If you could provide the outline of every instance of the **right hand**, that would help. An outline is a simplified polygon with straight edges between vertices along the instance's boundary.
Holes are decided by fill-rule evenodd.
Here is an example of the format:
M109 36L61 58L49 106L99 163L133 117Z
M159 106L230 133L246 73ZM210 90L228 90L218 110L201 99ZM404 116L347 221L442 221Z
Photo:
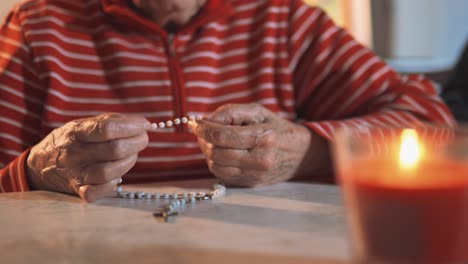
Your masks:
M147 132L150 128L150 123L143 117L130 117L119 114L104 114L99 116L71 121L63 126L54 130L38 144L32 148L27 160L27 176L32 189L39 189L79 195L82 199L88 202L96 201L114 189L120 179L124 175L135 165L138 153L148 145L148 137Z

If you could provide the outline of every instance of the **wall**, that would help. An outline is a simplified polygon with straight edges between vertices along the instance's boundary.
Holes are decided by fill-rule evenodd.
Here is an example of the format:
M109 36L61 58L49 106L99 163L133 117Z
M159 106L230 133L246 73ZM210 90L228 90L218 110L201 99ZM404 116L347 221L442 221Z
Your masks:
M8 14L8 13L13 5L18 2L20 2L20 0L0 0L0 21L4 22L3 21L3 20L6 14Z
M445 71L451 69L455 63L468 36L468 0L384 0L389 13L387 21L391 25L387 29L387 43L386 52L380 55L387 57L390 64L399 70L405 72L436 72ZM374 34L378 34L382 30L389 25L380 24L374 30ZM381 0L374 0L376 2Z
M371 48L372 42L371 26L370 7L370 0L305 0L305 2L311 5L316 5L322 8L331 16L335 23L348 29L358 41Z

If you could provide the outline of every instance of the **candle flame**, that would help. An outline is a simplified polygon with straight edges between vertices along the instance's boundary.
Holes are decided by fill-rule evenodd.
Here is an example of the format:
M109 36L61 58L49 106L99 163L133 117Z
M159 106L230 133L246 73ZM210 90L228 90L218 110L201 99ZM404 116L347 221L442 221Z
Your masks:
M421 149L419 145L418 135L416 131L411 129L406 129L402 131L401 137L400 160L400 167L405 168L411 168L415 167L418 162L421 158Z

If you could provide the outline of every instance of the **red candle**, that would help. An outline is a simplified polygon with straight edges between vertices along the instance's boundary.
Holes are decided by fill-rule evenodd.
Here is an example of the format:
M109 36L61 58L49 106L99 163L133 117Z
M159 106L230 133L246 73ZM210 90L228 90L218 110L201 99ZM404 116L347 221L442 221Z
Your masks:
M390 141L391 146L385 155L359 155L341 164L339 169L342 183L344 189L346 206L353 235L357 258L360 263L416 263L433 264L463 263L468 261L468 162L425 151L424 142L418 142L417 136L412 130L408 141L408 131L406 131L398 145Z

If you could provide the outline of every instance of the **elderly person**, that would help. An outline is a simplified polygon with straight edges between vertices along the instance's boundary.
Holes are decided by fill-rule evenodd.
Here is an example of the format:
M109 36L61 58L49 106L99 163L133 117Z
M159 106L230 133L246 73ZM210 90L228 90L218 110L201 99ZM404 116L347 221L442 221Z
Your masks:
M214 175L230 185L254 187L296 178L312 178L331 174L329 143L337 128L372 126L412 126L425 122L452 125L454 121L449 111L437 95L431 81L421 76L400 76L338 26L320 9L308 6L299 0L57 0L33 0L24 2L12 10L1 28L0 43L0 163L0 187L2 192L36 190L40 189L75 194L87 201L97 200L113 189L122 177L128 182L197 177ZM152 129L151 123L169 120L198 114L205 117L186 126Z

